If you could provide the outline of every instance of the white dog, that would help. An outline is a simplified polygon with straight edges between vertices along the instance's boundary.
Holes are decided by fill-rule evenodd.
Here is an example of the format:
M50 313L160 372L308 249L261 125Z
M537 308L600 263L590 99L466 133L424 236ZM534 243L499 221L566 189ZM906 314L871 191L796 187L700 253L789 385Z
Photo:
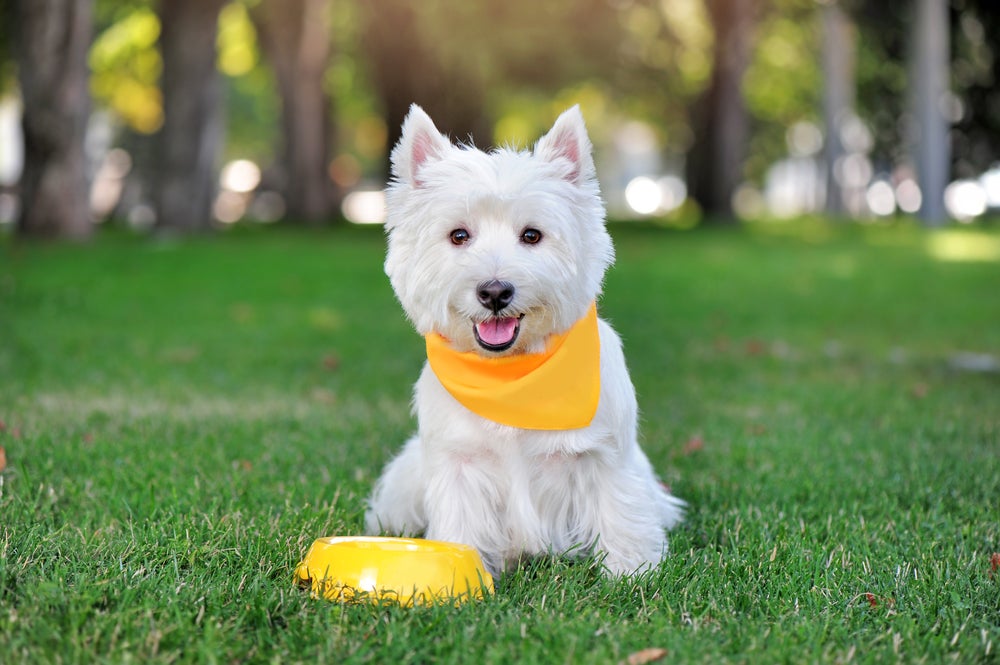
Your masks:
M577 106L563 113L530 153L504 149L485 153L470 147L452 145L420 108L413 105L392 155L393 180L388 189L388 252L384 268L408 317L427 340L429 358L415 387L415 409L420 429L384 470L369 501L365 525L369 533L421 534L430 539L474 545L494 575L516 564L521 557L552 553L596 554L611 573L627 575L657 563L667 551L666 531L682 519L684 503L664 490L637 441L637 404L618 336L606 322L597 319L593 306L614 256L582 115Z

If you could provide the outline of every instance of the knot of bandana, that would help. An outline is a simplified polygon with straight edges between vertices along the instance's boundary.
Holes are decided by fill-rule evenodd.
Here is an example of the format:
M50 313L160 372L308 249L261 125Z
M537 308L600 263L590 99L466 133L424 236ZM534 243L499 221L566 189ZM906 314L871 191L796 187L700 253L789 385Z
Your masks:
M551 336L543 353L487 358L473 352L458 352L452 349L446 339L435 333L426 336L427 357L432 370L449 393L467 409L485 418L501 424L524 429L546 430L582 429L590 424L597 410L600 393L600 345L596 305L591 305L587 314L565 333Z

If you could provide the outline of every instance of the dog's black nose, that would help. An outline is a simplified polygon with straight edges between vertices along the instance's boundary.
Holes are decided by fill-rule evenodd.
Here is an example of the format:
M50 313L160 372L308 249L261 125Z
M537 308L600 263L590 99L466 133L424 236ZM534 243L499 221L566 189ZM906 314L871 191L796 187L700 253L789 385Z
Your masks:
M514 285L505 281L493 280L479 284L477 288L477 296L480 303L486 308L497 313L510 304L514 297L515 291Z

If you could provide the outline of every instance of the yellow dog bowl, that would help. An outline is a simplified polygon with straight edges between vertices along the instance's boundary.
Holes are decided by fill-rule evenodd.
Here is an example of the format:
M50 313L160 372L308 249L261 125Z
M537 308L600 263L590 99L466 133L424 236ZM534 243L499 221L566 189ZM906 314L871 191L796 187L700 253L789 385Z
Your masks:
M343 601L397 602L402 605L426 605L483 598L485 593L494 591L492 576L486 571L477 550L466 545L421 539L358 536L321 538L314 541L303 560L296 568L296 580L302 586L309 586L314 597Z

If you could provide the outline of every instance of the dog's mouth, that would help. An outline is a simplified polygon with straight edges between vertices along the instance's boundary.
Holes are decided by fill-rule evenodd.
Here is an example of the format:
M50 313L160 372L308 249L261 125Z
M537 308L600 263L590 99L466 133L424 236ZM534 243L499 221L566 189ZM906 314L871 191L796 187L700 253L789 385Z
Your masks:
M524 315L513 317L498 317L474 324L474 334L477 343L486 350L494 352L500 352L511 348L517 339L520 329L520 323Z

